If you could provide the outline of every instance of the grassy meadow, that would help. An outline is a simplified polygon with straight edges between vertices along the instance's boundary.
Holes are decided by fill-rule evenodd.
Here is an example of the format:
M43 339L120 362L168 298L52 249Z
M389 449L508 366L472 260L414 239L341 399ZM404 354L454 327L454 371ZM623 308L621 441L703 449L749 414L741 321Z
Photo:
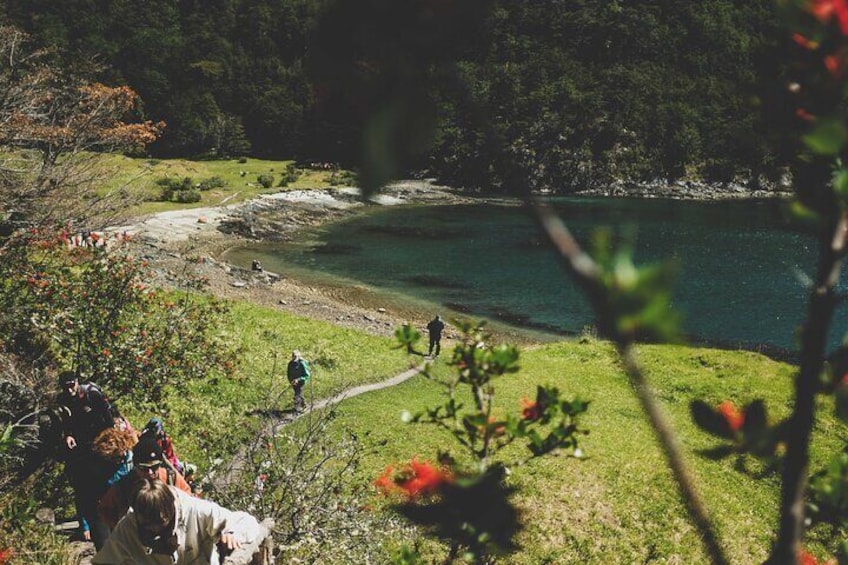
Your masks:
M511 468L509 482L520 489L516 499L523 512L526 528L518 538L523 550L503 560L509 563L706 563L699 538L688 521L671 476L651 430L609 344L598 341L567 341L523 351L521 372L501 379L495 388L501 413L519 411L521 397L533 398L537 384L553 384L568 395L592 400L582 425L591 432L582 441L583 459L560 455L528 460L529 450L516 442L497 457ZM678 432L692 470L732 563L758 563L766 558L776 526L779 488L778 477L755 460L735 457L713 462L697 452L715 446L719 441L696 429L689 416L689 401L700 397L713 405L729 398L741 405L756 398L765 398L772 419L788 415L792 367L755 354L674 346L642 346L639 351L655 391ZM342 407L338 425L364 438L370 448L362 469L362 481L373 480L386 466L417 457L434 461L437 451L449 449L455 457L463 454L447 433L429 424L403 424L400 415L403 410L417 411L441 403L441 387L420 377L397 387L349 400ZM823 422L813 446L813 469L820 468L839 447L838 438L826 432L834 423L831 405L822 405Z
M285 187L278 186L288 166L295 162L290 160L267 160L250 158L241 164L238 159L198 161L179 159L151 159L135 158L114 154L101 156L99 163L105 177L109 179L104 185L103 191L110 191L125 187L129 193L140 198L142 202L127 212L128 216L150 214L183 208L210 206L226 203L231 204L251 199L261 194L309 188L325 188L331 186L332 170L322 170L302 169L299 178ZM224 186L201 192L201 201L194 203L160 202L155 200L162 190L155 182L165 177L180 180L189 176L196 183L216 176L223 180ZM273 176L273 186L267 189L258 183L259 174Z
M497 456L512 469L508 481L520 489L516 499L527 525L518 540L523 549L503 561L511 563L697 563L705 560L700 541L687 519L669 471L635 397L608 342L585 338L523 349L520 372L496 382L498 413L519 412L522 397L533 398L537 384L553 384L568 396L581 396L592 401L581 425L591 433L582 438L583 459L560 454L531 460L525 447L516 442ZM262 410L288 410L292 394L285 386L285 364L292 348L300 348L315 368L312 394L317 400L359 383L380 381L408 368L418 357L408 358L387 339L245 303L234 303L225 335L241 347L242 364L236 378L222 382L192 384L189 395L170 397L169 423L181 456L204 467L215 457L227 458L263 424ZM767 555L777 520L778 476L753 459L732 457L715 462L697 453L719 442L692 425L688 403L697 397L715 405L728 398L741 405L759 397L765 399L772 421L789 413L791 376L795 368L754 353L665 345L640 346L639 354L654 389L679 434L691 468L733 563L760 563ZM428 424L403 424L400 413L435 406L442 401L442 387L420 376L399 386L349 399L342 404L335 425L338 432L354 432L367 450L356 481L368 485L387 466L417 457L434 461L437 450L447 450L461 459L465 456L449 435ZM828 454L840 448L831 407L823 400L813 450L813 470L822 467ZM434 366L437 375L448 374L449 346ZM374 507L383 512L385 499L374 492ZM435 559L443 549L425 543Z

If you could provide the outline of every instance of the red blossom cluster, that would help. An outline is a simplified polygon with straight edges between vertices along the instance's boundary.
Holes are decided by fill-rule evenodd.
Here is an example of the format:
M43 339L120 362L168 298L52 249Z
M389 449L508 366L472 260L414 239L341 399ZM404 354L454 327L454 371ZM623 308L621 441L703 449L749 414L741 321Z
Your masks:
M4 565L9 562L9 560L13 557L15 553L14 549L10 548L7 548L0 550L0 565Z
M738 409L732 401L727 400L718 405L718 411L726 420L731 430L735 432L740 430L743 426L745 417L743 412Z
M814 556L803 549L800 549L798 556L798 561L799 565L836 565L837 561L834 559L830 559L826 561L820 561Z
M522 420L533 422L539 420L542 416L544 410L542 406L537 402L532 401L525 397L521 399L522 409Z
M807 10L818 20L823 24L827 24L835 17L843 34L848 36L848 0L811 0L807 5Z
M416 457L410 463L397 471L391 466L387 467L381 476L376 479L373 484L384 493L403 492L410 498L416 498L420 496L431 495L437 493L443 485L452 483L454 479L452 474L447 470L426 462L419 461Z

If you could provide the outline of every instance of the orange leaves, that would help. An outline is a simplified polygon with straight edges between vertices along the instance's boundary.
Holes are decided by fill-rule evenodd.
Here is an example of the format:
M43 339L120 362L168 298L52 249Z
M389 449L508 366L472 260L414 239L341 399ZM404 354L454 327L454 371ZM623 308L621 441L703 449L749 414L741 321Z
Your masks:
M543 410L539 403L532 401L527 398L521 398L522 410L522 419L528 421L535 421L541 418Z

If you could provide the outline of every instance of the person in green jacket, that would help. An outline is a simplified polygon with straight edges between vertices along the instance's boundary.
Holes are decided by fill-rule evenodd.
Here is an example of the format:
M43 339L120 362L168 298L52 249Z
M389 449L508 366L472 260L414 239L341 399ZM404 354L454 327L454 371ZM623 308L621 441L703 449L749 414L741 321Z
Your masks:
M303 387L310 377L311 373L308 363L302 357L300 351L294 350L292 353L291 359L287 367L287 378L294 392L294 409L295 413L301 413L305 408L306 404L303 395Z

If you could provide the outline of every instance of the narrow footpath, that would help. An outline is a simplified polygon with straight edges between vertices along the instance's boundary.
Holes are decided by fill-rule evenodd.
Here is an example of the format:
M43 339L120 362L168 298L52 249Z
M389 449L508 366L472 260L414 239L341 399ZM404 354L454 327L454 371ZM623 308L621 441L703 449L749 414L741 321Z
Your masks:
M249 466L248 454L252 452L269 438L274 437L281 428L316 411L325 409L339 404L345 400L363 394L380 390L398 385L419 374L425 365L418 365L383 381L356 386L348 389L332 397L319 400L309 404L303 412L299 413L290 412L283 414L278 412L267 414L268 421L254 441L244 446L235 454L225 472L218 476L209 477L213 490L218 490L239 479Z

